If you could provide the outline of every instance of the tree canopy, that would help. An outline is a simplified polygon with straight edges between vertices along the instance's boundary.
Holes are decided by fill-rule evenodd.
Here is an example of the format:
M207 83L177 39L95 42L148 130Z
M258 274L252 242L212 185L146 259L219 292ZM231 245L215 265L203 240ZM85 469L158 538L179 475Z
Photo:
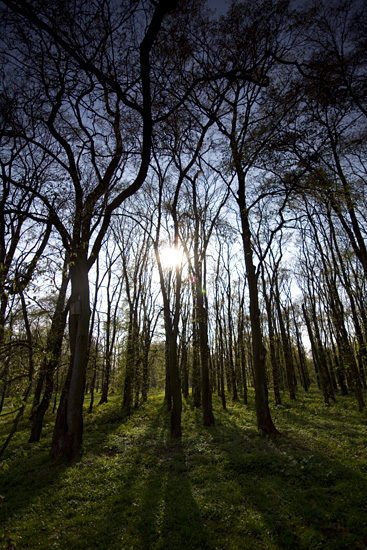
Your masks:
M101 404L114 392L121 395L123 411L129 416L153 387L162 389L171 415L171 437L181 437L182 400L191 393L207 427L215 423L211 395L217 391L226 407L226 394L246 402L248 385L254 386L257 427L268 435L278 431L272 416L272 400L279 406L284 391L293 399L314 384L321 390L326 406L340 394L354 393L359 411L365 407L367 357L366 138L366 4L353 0L290 3L283 0L232 1L223 14L214 14L202 0L103 0L67 2L0 0L4 32L0 42L1 91L0 320L0 408L14 420L0 453L4 452L22 417L30 412L32 442L40 439L44 415L53 402L56 414L51 457L76 460L82 443L84 396L101 390Z

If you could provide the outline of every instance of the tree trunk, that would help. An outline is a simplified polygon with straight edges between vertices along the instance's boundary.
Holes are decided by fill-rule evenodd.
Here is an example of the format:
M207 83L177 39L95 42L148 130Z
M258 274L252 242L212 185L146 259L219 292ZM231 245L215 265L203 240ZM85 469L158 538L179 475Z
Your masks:
M241 216L242 234L250 303L250 317L252 336L252 344L255 392L255 404L258 428L267 434L276 434L277 430L272 420L269 407L267 382L265 362L265 352L260 319L260 315L258 293L258 278L253 261L253 254L249 222L245 205L244 196L239 191L239 203ZM242 202L240 199L242 195Z
M197 310L195 306L193 315L194 317L192 325L193 332L192 341L193 341L192 348L192 391L194 407L196 408L200 407L201 403L201 388L202 390L201 375L200 359L199 350L199 338L197 322Z
M148 397L149 383L149 357L150 343L150 339L149 334L147 337L144 331L144 346L142 358L142 402L146 402ZM145 327L143 331L150 330Z
M274 393L275 405L281 405L281 398L279 384L279 367L276 355L275 344L275 337L273 321L271 298L269 296L266 291L266 284L264 271L262 269L262 277L263 293L267 314L268 329L269 341L270 355L271 367L273 383L273 389Z
M95 350L93 356L93 361L92 378L90 388L90 402L88 412L92 413L94 401L94 395L97 375L97 371L98 357L99 346L100 332L99 324L98 322L97 335L97 336L95 344Z
M322 392L323 392L324 400L326 406L330 406L328 386L325 374L325 366L323 363L323 359L320 355L320 348L315 339L312 328L311 323L304 304L302 304L302 309L306 324L310 341L314 359L316 371L319 376L319 380Z
M46 351L46 358L41 369L44 375L45 388L43 398L36 408L32 412L32 427L29 442L36 442L40 440L44 416L49 407L54 387L54 378L55 372L59 365L68 309L65 305L66 293L69 280L67 273L67 264L65 260L62 273L62 281L50 329L47 340Z
M174 331L170 331L169 340L169 366L170 384L172 399L171 419L170 428L170 434L172 438L178 438L182 436L181 426L182 404L181 388L179 375L177 351L177 343Z
M187 336L187 316L182 321L183 328L182 329L181 355L181 369L180 367L182 386L182 390L184 398L187 399L189 394L189 384L188 361Z
M134 312L130 312L126 356L126 365L123 400L123 408L126 412L127 416L131 415L133 396L133 387L135 372L137 361L137 350L138 330L137 321Z
M202 286L202 277L201 274L197 277L198 283L196 293L196 298L198 325L200 348L201 370L202 394L203 420L203 425L208 426L214 424L214 417L212 407L212 399L210 383L209 369L208 346L207 321L207 312L204 300L204 292Z
M165 379L165 400L168 412L172 411L172 392L170 380L170 346L169 337L166 330L165 345L165 370L166 374Z
M300 333L295 315L294 307L292 307L293 316L296 335L297 343L297 347L300 366L300 374L303 387L306 392L309 390L310 384L310 380L306 360L306 356Z
M19 424L22 418L31 392L34 370L34 362L33 341L24 295L21 288L19 292L20 296L24 323L25 327L26 335L28 358L28 378L22 398L22 404L18 410L18 412L13 421L12 428L0 450L0 458L4 453L13 436L16 432Z
M90 314L88 269L85 250L79 250L75 256L74 261L70 267L71 291L69 322L69 328L71 356L69 370L58 409L51 448L51 458L64 459L72 461L78 457L82 442L83 426L83 416L82 411L83 407L85 380L86 366L88 355L89 320Z
M102 390L101 397L99 403L100 405L108 402L108 394L110 382L110 377L112 361L112 349L110 349L109 340L107 338L106 347L104 371L102 386Z
M283 314L281 308L279 291L278 287L278 283L276 281L276 286L275 299L278 316L278 320L282 339L284 356L286 371L289 394L291 400L296 399L294 379L295 377L294 370L294 366L292 358L290 346L283 318Z

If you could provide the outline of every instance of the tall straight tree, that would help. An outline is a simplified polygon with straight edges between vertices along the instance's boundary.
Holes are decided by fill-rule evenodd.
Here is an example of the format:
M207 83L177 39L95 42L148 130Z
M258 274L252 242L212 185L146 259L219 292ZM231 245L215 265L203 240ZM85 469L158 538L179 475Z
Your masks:
M186 181L180 207L180 222L179 226L180 241L188 259L193 300L193 386L194 402L198 405L200 401L198 387L200 387L203 415L203 423L208 426L214 423L214 417L212 407L208 336L209 326L208 317L207 276L206 270L207 262L207 250L215 229L219 222L221 213L229 195L228 191L223 191L219 177L210 175L209 170L206 175L202 169L197 170L194 175L190 175L189 168L191 167L189 163L184 171ZM197 160L196 168L201 167L201 161ZM212 143L209 139L206 149L211 147ZM205 126L200 138L204 138ZM197 370L201 365L201 372ZM200 366L198 360L200 356Z
M163 192L163 187L169 173L170 161L163 171L158 161L156 168L159 183L156 232L154 239L154 250L158 269L163 305L163 310L166 344L166 396L168 403L168 407L171 411L170 433L172 438L179 438L182 434L181 420L182 416L182 401L178 354L178 339L181 310L182 264L182 260L178 259L169 266L165 274L165 267L162 261L161 248L161 231L163 227L162 219L164 215ZM177 205L179 193L183 179L183 174L178 179L173 194L168 201L167 213L172 225L173 239L171 238L171 253L175 255L178 248L178 228Z
M257 173L252 176L252 171L259 167L262 152L268 147L281 127L286 111L273 70L275 65L273 54L279 53L281 46L280 36L287 16L286 5L281 2L276 3L260 2L254 3L247 2L239 4L233 4L226 17L222 19L220 31L222 38L221 47L218 55L242 65L243 73L247 75L242 82L231 80L221 88L226 107L217 119L218 130L223 134L228 151L227 171L236 176L237 186L235 196L238 207L249 294L255 391L255 404L258 428L269 434L277 431L272 420L269 407L265 359L265 351L260 316L258 283L259 271L256 267L254 241L250 217L251 209L265 197L272 194L272 190L255 183L262 177ZM264 90L270 85L269 74L273 74L274 82L269 95ZM285 203L276 206L280 213L279 224L283 224L281 211ZM276 96L277 107L272 102ZM265 112L267 120L266 127L264 123ZM270 103L274 112L271 117Z

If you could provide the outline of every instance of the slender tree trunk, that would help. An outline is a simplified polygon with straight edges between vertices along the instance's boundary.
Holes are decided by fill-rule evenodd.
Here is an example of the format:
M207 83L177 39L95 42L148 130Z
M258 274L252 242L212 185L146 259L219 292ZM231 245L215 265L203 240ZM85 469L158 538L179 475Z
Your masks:
M286 371L289 394L291 400L296 399L294 379L294 367L288 337L285 326L283 318L283 314L281 308L280 300L279 291L277 283L276 284L275 301L278 314L278 319L282 340Z
M200 407L201 403L201 390L202 386L201 379L201 369L200 365L199 344L199 338L197 322L197 311L195 306L193 315L194 319L192 325L193 330L192 343L192 391L194 407L196 408Z
M205 305L203 291L201 287L202 283L201 277L198 277L200 287L197 289L196 296L198 323L200 349L201 369L202 391L203 423L206 427L214 424L214 417L212 407L212 397L211 393L209 369L208 346L207 321L207 312Z
M352 383L352 387L356 397L359 411L363 410L365 406L360 375L354 354L349 342L347 332L343 321L341 317L333 318L336 325L336 330L338 347L344 363L349 371Z
M296 318L295 313L293 306L292 307L293 317L296 335L297 343L297 347L300 366L300 371L301 379L303 387L306 392L309 390L310 384L310 380L306 360L306 356Z
M150 339L150 335L145 332L149 331L149 327L144 327L144 342L142 360L142 402L146 402L148 398L149 382L149 361Z
M188 361L187 338L187 317L181 321L183 325L182 332L181 355L181 368L180 368L182 384L182 390L184 398L187 399L189 394L189 384Z
M22 290L20 290L20 296L22 308L23 318L25 326L28 357L28 378L22 398L22 403L13 421L12 427L5 441L0 449L0 459L7 447L17 430L19 423L23 417L27 402L31 392L34 370L34 358L33 341L26 306L26 304Z
M323 358L319 354L320 349L318 345L315 340L310 320L304 304L302 304L302 309L306 324L311 345L316 369L319 376L319 380L321 388L324 398L325 405L328 406L330 405L328 385L325 374L325 367L323 364Z
M177 341L173 331L169 331L170 335L169 342L169 363L170 385L172 397L171 422L170 427L170 433L172 438L179 438L182 434L181 427L182 405L181 387L180 383L177 352Z
M263 293L267 314L268 330L269 340L270 356L273 386L275 405L281 405L281 398L279 384L279 367L276 355L275 344L275 337L273 320L271 299L269 297L266 291L266 284L264 271L262 269L262 277Z
M138 327L134 312L130 312L126 356L126 364L124 388L123 403L123 408L126 412L127 416L130 416L133 402L133 389L134 379L137 362L137 355Z
M239 343L240 347L240 358L242 373L242 378L244 397L244 404L247 405L248 403L247 377L246 370L246 358L244 341L243 334L241 334Z
M225 387L224 364L224 352L223 329L222 324L219 313L218 311L218 320L217 320L219 331L219 359L220 381L220 395L223 409L226 410L226 400Z
M250 305L250 318L252 334L252 344L254 375L255 397L255 404L258 428L268 434L276 434L277 430L272 420L269 407L267 382L265 362L265 352L260 319L260 315L258 293L258 278L253 261L253 252L252 248L250 227L244 200L244 195L239 192L239 196L243 198L239 202L241 217L243 243L249 293Z
M2 388L1 386L0 408L0 413L2 412L3 408L8 387L9 366L10 366L12 346L12 340L10 335L10 339L7 343L7 355L4 363L1 368L2 368L1 373L1 382ZM10 323L9 331L11 336L13 332L12 329L12 324ZM4 342L1 344L4 345Z
M50 329L47 340L46 351L46 358L42 367L44 375L45 388L43 397L41 401L33 411L31 416L32 422L31 432L29 442L37 442L40 438L43 424L44 416L49 407L51 401L54 385L54 376L60 361L62 346L66 323L68 309L65 305L66 295L69 279L67 272L67 263L65 260L63 268L61 285Z
M94 401L94 395L97 375L98 355L99 350L99 346L100 332L99 324L98 322L97 334L97 338L95 344L95 350L93 360L93 366L92 373L93 371L90 390L90 402L88 412L92 413Z
M166 330L165 343L165 370L166 374L165 379L165 398L167 409L170 412L172 409L172 392L170 380L170 346L169 337Z
M99 404L107 403L108 399L108 395L110 383L110 378L112 362L112 349L111 349L108 341L106 347L108 346L109 350L106 350L104 370L104 374L102 384L102 391L100 400Z
M238 401L239 397L238 398L237 382L234 359L233 356L233 337L232 314L232 292L231 275L229 267L227 269L228 282L227 293L227 312L228 334L228 352L229 366L231 379L232 401Z

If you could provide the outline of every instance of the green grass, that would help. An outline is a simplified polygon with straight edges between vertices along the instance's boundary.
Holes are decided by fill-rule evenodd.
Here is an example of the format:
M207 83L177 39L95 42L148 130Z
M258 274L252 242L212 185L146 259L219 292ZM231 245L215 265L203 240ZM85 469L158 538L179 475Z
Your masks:
M201 426L201 411L192 408L191 400L184 402L182 440L169 439L169 416L164 407L161 394L154 396L128 419L122 419L118 400L95 408L93 415L86 415L83 454L80 461L72 467L51 462L48 457L52 427L51 416L40 443L28 445L29 426L24 422L8 449L0 468L0 549L21 549L186 550L203 549L233 550L238 549L323 549L358 550L367 547L367 416L357 412L354 398L341 398L327 410L318 391L313 391L294 402L287 403L272 410L276 425L281 432L281 437L267 438L257 431L252 401L248 407L238 403L230 403L227 411L222 411L218 400L214 399L216 424L209 429ZM4 418L1 436L7 433L9 419Z

